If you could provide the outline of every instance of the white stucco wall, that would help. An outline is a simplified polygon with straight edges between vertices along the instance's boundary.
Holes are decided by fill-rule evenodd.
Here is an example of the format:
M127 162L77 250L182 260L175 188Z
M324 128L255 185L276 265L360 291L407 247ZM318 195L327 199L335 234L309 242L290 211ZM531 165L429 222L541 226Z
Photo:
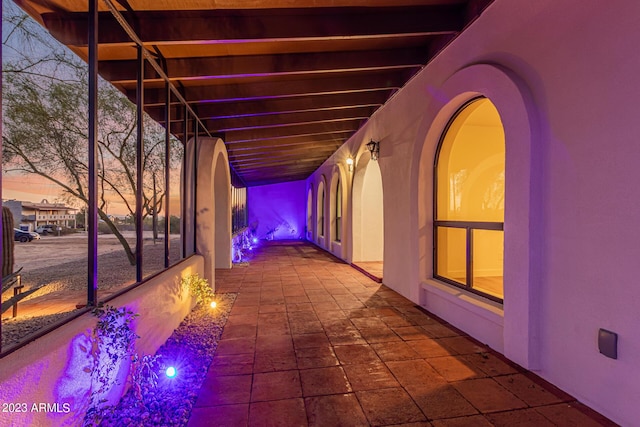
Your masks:
M96 323L96 317L88 313L75 319L3 358L0 373L0 403L27 404L27 413L0 413L0 426L80 426L89 404L90 382L90 373L84 370L91 368L93 361L88 352L91 348L91 333ZM192 256L156 276L134 289L107 303L116 307L125 307L140 315L135 322L135 332L141 337L136 342L135 350L139 355L152 354L170 337L174 330L195 305L195 299L180 284L180 278L196 273L202 276L204 264L202 257ZM129 365L127 360L118 371L119 384L114 384L108 396L111 404L116 403L125 390ZM51 404L49 412L32 411L34 403Z
M470 325L479 306L469 301L459 303L449 295L439 314L446 319L448 310L459 326L491 345L621 425L636 425L640 419L640 367L637 362L640 351L640 336L635 329L640 322L640 295L633 280L637 276L640 208L640 168L636 167L640 156L638 109L635 98L640 60L636 47L640 44L640 3L634 0L611 2L496 0L477 20L388 102L329 160L307 181L316 186L321 174L328 174L337 161L360 151L370 139L380 140L380 165L384 188L385 260L384 283L420 304L421 295L431 276L431 235L432 165L439 134L455 109L471 96L484 94L495 103L506 127L505 302L503 310L485 309L493 324L473 331ZM609 359L599 354L596 340L599 327L619 333L618 360Z

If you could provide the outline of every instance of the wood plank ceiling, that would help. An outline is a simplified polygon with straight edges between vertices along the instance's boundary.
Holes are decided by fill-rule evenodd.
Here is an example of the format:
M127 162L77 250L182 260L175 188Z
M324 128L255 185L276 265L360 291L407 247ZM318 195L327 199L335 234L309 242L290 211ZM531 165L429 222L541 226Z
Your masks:
M247 186L306 179L382 105L493 0L128 0L118 0L113 2L185 98L210 133L221 136L227 145L230 164ZM136 47L101 0L99 8L99 74L136 102ZM87 59L87 0L16 0L18 4L83 59ZM145 110L163 125L165 96L164 82L150 65L145 70ZM172 99L171 132L179 138L184 139L184 109Z

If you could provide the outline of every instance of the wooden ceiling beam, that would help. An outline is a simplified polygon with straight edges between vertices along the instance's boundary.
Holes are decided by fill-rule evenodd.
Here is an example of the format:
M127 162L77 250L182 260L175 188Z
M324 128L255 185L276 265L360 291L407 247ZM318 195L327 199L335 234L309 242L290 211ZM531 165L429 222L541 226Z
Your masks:
M337 144L342 145L347 138L352 135L353 131L347 131L343 132L336 132L309 134L298 136L292 136L267 139L261 139L253 141L233 142L227 143L228 150L233 150L237 152L259 148L267 146L270 147L285 147L308 146L311 148Z
M229 161L236 160L240 161L246 158L253 158L258 156L275 157L281 155L295 155L315 153L332 153L341 146L339 144L314 146L314 144L306 144L304 145L289 147L277 147L263 146L265 147L249 150L235 150L229 151Z
M183 95L188 102L196 108L198 104L222 102L226 103L253 100L330 95L399 89L413 73L395 72L388 72L372 73L351 73L347 76L336 76L305 80L301 79L284 80L276 79L244 84L186 86L183 91ZM165 99L165 89L146 89L145 94L145 106L158 105L164 105ZM127 90L126 93L129 99L135 99L135 90Z
M278 137L297 136L301 136L309 134L320 133L344 132L349 131L355 132L365 120L351 120L335 122L303 124L271 128L266 128L254 129L231 131L225 132L225 142L232 143L235 141L244 141L262 139L269 139Z
M381 35L422 34L441 34L461 31L465 23L465 9L463 4L392 7L350 7L283 9L257 9L178 11L138 11L133 15L123 12L142 41L150 45L172 44L186 42L196 43L209 41L250 40L277 41L285 39L321 39L362 38ZM86 46L88 30L86 12L53 12L43 14L42 19L47 29L64 44L74 46ZM131 44L130 40L110 13L102 11L99 15L99 44Z
M428 59L428 48L409 48L408 49L376 50L349 52L299 53L285 54L171 59L165 61L165 73L173 80L203 80L220 78L249 77L261 77L267 75L314 75L330 73L421 67ZM99 66L101 75L115 85L135 82L137 77L136 60L120 61L102 61ZM161 80L151 65L146 65L145 81Z
M384 89L377 91L320 95L309 97L298 97L263 100L250 100L244 101L207 103L198 105L198 114L204 119L268 115L293 112L327 110L368 106L373 107L382 105L390 95L390 90ZM181 121L185 107L172 103L171 112L172 121ZM160 117L164 116L164 104L145 107L148 113Z

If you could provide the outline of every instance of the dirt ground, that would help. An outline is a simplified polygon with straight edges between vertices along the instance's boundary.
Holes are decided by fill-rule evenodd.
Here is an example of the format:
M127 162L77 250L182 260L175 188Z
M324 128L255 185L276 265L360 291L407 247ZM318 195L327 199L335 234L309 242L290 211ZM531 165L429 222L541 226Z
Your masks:
M88 238L86 233L78 233L73 235L61 236L41 236L40 240L35 240L25 243L15 242L15 264L14 269L16 270L22 267L24 273L46 267L51 267L80 259L86 259L88 250ZM120 243L114 235L106 235L98 235L98 254L100 255L117 251L124 251ZM130 243L135 249L135 234L131 232L124 235ZM145 238L150 240L152 236L150 232L145 232ZM162 245L162 242L156 243Z

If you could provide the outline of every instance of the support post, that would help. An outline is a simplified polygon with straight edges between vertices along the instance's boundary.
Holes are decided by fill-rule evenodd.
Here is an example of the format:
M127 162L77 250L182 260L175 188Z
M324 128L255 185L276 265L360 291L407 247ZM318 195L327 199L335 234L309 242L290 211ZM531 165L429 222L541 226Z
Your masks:
M170 145L171 111L170 113L171 89L169 83L165 82L165 89L166 96L165 103L165 173L165 215L164 234L165 238L164 243L164 267L167 268L170 266L170 241L169 237L170 233L170 222L171 218L170 205L170 154Z
M138 67L136 91L137 92L136 107L137 132L136 149L136 213L135 217L136 229L136 282L141 282L143 277L143 174L144 138L144 128L144 64L143 47L138 45L137 63Z
M89 0L89 7L88 22L89 33L88 82L88 122L88 200L85 218L88 230L88 270L87 287L88 295L87 306L96 306L98 297L97 293L98 283L98 221L97 198L98 191L97 178L97 149L98 131L97 127L98 105L98 81L97 77L98 61L97 57L98 33L98 0Z

